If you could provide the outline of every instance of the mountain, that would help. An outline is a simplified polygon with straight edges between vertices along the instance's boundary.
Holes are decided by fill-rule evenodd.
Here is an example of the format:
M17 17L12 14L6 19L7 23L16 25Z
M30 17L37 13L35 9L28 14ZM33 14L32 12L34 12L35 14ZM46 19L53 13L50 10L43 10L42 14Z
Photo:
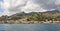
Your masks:
M60 13L60 11L58 10L54 10L50 11L42 12L43 13Z
M40 12L35 12L27 13L23 12L17 13L11 16L30 16L32 14L42 14L40 13L44 14L47 13L49 14L60 13L60 11L58 10L52 10L52 11Z

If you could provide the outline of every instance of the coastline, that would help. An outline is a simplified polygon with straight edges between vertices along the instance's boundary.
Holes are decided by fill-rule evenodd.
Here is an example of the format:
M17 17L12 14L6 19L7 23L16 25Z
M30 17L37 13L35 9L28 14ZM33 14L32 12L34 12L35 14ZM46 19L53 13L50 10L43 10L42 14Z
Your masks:
M19 21L15 20L17 21L10 20L12 21L7 21L7 23L4 23L4 21L0 21L0 24L59 24L60 22L60 21Z

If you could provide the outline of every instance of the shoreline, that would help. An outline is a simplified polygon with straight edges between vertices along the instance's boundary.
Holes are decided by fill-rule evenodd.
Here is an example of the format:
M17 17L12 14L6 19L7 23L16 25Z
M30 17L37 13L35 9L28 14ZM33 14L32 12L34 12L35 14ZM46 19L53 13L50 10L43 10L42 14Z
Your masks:
M5 21L0 21L0 24L60 24L60 21L19 21L15 20L17 21L10 20L12 21L7 21L7 23L3 22Z

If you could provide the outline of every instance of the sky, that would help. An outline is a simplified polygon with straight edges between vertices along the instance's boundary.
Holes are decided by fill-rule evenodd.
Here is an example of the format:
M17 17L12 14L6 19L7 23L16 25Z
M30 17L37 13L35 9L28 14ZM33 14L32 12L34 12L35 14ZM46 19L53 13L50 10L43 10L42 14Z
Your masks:
M16 13L23 12L24 10L25 13L34 12L43 12L56 9L59 10L60 10L60 0L0 0L0 16L3 15L11 15Z
M3 1L4 0L0 0L0 15L3 11L3 7L2 9L1 4Z

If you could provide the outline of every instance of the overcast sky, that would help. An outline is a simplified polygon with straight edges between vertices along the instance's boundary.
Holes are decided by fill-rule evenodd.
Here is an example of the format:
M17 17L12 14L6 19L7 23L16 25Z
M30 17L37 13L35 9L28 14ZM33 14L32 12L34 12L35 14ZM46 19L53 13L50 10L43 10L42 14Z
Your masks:
M56 9L60 10L60 0L0 0L0 16L3 15L11 15L16 13L23 12L23 11L27 13L32 12L44 12L50 10Z

